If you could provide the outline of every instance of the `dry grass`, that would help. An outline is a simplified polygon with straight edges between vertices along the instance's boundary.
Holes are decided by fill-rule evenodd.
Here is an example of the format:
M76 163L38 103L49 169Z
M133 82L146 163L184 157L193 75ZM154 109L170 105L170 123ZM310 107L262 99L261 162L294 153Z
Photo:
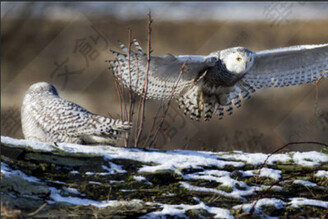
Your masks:
M22 214L21 210L12 209L12 208L8 206L10 205L5 204L4 205L2 201L1 204L1 218L6 219L11 219L22 218L21 212Z

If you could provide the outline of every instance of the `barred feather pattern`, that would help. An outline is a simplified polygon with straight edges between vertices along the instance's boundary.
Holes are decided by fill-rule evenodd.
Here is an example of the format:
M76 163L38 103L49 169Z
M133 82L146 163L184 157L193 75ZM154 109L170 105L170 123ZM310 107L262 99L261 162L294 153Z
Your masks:
M116 79L127 88L131 89L138 94L142 94L146 75L147 67L147 56L138 43L134 38L133 42L135 47L138 52L130 51L130 56L111 50L112 54L116 57L116 60L108 60L111 68ZM175 91L173 94L176 98L182 90L192 84L192 80L188 81L180 81L176 85L176 80L172 81L157 77L154 76L150 70L148 76L148 91L146 95L146 99L165 99L169 98L172 94L174 86L176 86ZM126 53L128 53L128 49L119 41L120 48Z
M243 47L236 47L210 53L208 56L200 56L192 60L187 77L180 81L176 89L175 96L179 103L179 108L183 109L185 114L189 114L191 119L200 120L203 116L206 121L211 119L214 113L221 120L225 114L230 116L235 108L240 108L242 99L249 99L251 94L257 89L265 87L281 87L314 82L323 77L328 78L328 73L324 74L328 69L328 44L320 44L318 45L303 45L253 52ZM188 56L177 56L169 55L165 57L152 57L152 62L148 77L148 89L147 98L166 99L172 95L172 89L176 82L178 70L176 66ZM127 55L112 51L112 53L116 56L116 60L110 62L115 76L127 87L140 94L142 93L146 73L147 63L147 59L146 55L142 50L139 44L134 40L135 47L138 52L130 52L130 64ZM129 52L127 48L120 42L120 47L125 53ZM129 65L131 72L129 76Z
M26 139L31 140L35 140L45 142L63 142L85 144L115 144L118 137L131 129L131 123L94 114L88 111L82 107L72 102L66 100L59 97L56 88L51 84L44 82L38 82L30 87L25 96L24 99L21 112L23 133Z
M203 115L205 122L211 119L214 113L218 116L219 120L223 118L225 113L228 115L232 115L233 109L234 107L238 108L241 107L241 99L249 100L251 92L252 93L256 91L253 87L242 81L238 81L234 86L230 87L209 87L205 84L201 82L199 84L195 85L179 98L178 99L180 109L184 109L184 115L190 114L190 118L194 120L199 121Z
M247 83L240 81L234 86L230 87L215 86L209 87L203 80L197 81L197 77L189 81L179 81L174 94L179 104L179 108L184 109L184 113L185 115L189 114L191 119L198 121L203 117L206 122L212 118L214 112L220 120L224 117L224 111L227 115L231 115L233 111L233 106L239 108L241 105L241 99L249 99L251 94L255 91L253 87L249 86ZM133 43L138 52L130 51L130 58L128 55L120 53L116 51L110 50L117 60L108 60L113 71L114 77L127 88L131 89L138 94L142 94L145 77L146 74L147 58L146 54L134 38ZM152 72L149 72L148 77L148 91L146 97L153 99L166 99L172 95L172 90L176 81L170 81L168 77L167 79L153 76ZM123 43L118 41L120 47L122 51L128 54L129 51Z
M271 74L275 76L263 75L258 75L253 78L251 77L245 77L244 81L254 85L255 88L259 89L265 87L283 87L299 85L311 83L315 82L318 79L322 76L326 78L328 78L328 74L324 74L326 70L327 72L328 66L328 64L324 65L325 64L318 66L310 66L299 68L289 72L288 74L282 74L278 71L274 72L274 70Z
M324 73L328 70L328 44L321 44L323 45L296 46L259 52L257 57L255 59L254 67L248 72L242 80L250 84L256 88L271 87L285 87L312 83L321 78L321 77L328 78L328 73ZM300 51L290 55L288 54L284 56L274 55L284 50L286 54L288 49L293 50Z

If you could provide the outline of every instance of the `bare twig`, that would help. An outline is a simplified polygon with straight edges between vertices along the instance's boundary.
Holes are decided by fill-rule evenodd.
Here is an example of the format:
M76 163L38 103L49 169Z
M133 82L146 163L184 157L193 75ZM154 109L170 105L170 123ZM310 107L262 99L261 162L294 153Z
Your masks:
M20 218L22 217L22 213L21 210L15 209L10 208L7 204L9 203L3 204L2 200L1 203L1 207L0 205L1 212L1 216L4 218Z
M38 208L38 209L33 212L26 214L26 216L34 216L42 210L47 204L46 201L45 203Z
M117 94L119 98L120 104L121 116L121 120L124 121L123 106L123 100L122 89L120 83L116 77L114 77L115 81L116 91L117 89ZM118 60L119 66L120 75L122 74L121 70L121 66L119 61Z
M323 146L328 146L328 144L318 142L314 142L310 141L308 142L290 142L284 145L273 152L269 154L263 163L260 167L259 171L256 178L255 184L259 184L258 183L260 176L261 170L267 162L270 157L274 154L287 147L291 145L311 144L313 144ZM307 171L296 174L286 178L284 178L270 185L270 187L258 195L256 200L252 206L250 213L253 214L254 210L255 210L255 206L260 198L263 197L264 194L275 185L279 184L279 183L294 177L305 174L313 172L315 170L310 170L312 171Z
M132 110L133 108L134 101L132 89L131 84L131 73L130 64L131 60L130 62L131 45L131 29L129 29L128 40L129 43L128 48L128 64L129 80L129 94L130 104L128 116L128 121L131 122L133 114Z
M126 103L126 101L124 89L124 85L122 83L122 86L120 86L122 99L123 101L123 119L121 120L126 121L128 117L128 115ZM121 81L123 82L123 78L121 73Z
M208 71L207 69L206 71L204 71L200 77L194 82L194 85L198 83L199 81L205 77Z
M129 41L128 50L128 64L129 82L129 110L127 113L127 120L130 122L132 122L133 118L133 113L134 115L133 109L134 111L135 96L133 93L131 83L132 79L131 78L131 66L130 68L131 62L131 42L132 44L131 37L131 29L129 29L128 32L128 43ZM126 133L126 137L124 140L125 146L128 146L130 137L130 133Z
M314 84L316 88L315 104L314 109L314 114L317 115L318 97L319 99L318 95L319 97L319 86L318 88L319 83L323 78L327 73L328 75L328 70L326 71L322 74L320 78L316 79L316 80Z
M120 103L120 108L121 112L120 119L123 121L125 121L130 118L128 114L127 109L125 97L126 96L124 90L123 79L121 65L118 59L119 71L119 79L115 77L115 84L116 88ZM129 137L129 133L126 133L125 135L124 142L124 146L128 146ZM130 119L129 122L131 122ZM120 82L121 80L121 84Z
M162 98L161 101L160 106L159 106L155 116L153 118L153 122L148 135L145 141L144 146L145 147L148 143L151 137L153 136L155 127L157 120L157 119L159 116L161 109L164 107L163 100Z
M152 21L151 17L151 13L149 10L148 17L148 42L147 61L147 65L146 70L145 79L143 87L143 91L142 94L143 94L141 102L141 115L139 127L135 144L135 146L137 145L140 139L141 133L142 135L144 120L145 108L147 92L148 90L148 74L149 74L151 55L150 57L151 49L151 25Z
M263 191L258 195L257 199L252 206L251 211L250 209L250 214L253 214L256 205L259 200L260 199L274 186L282 182L293 178L299 176L307 174L320 170L322 170L322 168L318 167L320 168L316 168L311 170L303 171L301 171L298 173L288 177L281 179L270 185L270 187Z
M109 185L109 191L107 197L107 201L109 201L111 192L112 192L112 187L113 186Z
M150 143L149 147L151 147L156 140L158 135L159 131L162 127L166 116L171 102L175 94L175 91L177 87L183 73L188 59L183 63L183 64L180 71L178 78L175 83L172 89L172 91L169 99L164 112L162 117L161 118L160 124L158 126L153 139Z
M270 157L274 154L287 147L291 145L296 145L309 144L313 144L323 146L328 146L328 144L318 142L314 142L311 141L307 142L290 142L277 149L273 152L269 154L263 163L260 167L259 171L257 175L256 182L257 184L260 174L261 170L267 162Z
M136 67L136 72L137 70L136 77L135 92L136 94L138 89L137 86L138 88L139 76L139 72L138 59L137 55L135 55ZM136 125L135 127L138 127L137 125L139 124L140 114L141 101L139 101L138 113ZM137 128L135 132L134 145L136 148L137 144L137 140L138 128Z
M135 55L136 67L136 72L137 70L136 75L136 81L135 88L135 92L136 94L138 89L137 88L139 80L139 70L138 59L137 55Z

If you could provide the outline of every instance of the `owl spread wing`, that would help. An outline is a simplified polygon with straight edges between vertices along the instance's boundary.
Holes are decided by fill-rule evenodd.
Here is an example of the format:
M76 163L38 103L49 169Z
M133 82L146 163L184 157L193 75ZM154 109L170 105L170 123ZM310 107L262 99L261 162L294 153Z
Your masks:
M168 54L165 56L151 56L150 63L150 67L148 73L148 83L147 98L160 99L168 99L172 94L173 88L178 80L181 70L183 71L174 93L176 97L183 89L187 87L201 75L211 64L209 61L214 61L205 56L175 56ZM126 87L131 89L141 95L142 92L147 70L147 56L143 51L137 41L133 40L134 45L138 51L138 53L130 51L130 56L111 50L111 51L115 56L117 60L109 60L115 77ZM126 53L128 53L128 49L119 41L122 50ZM181 69L185 62L185 69Z
M168 99L172 94L173 88L179 77L182 67L185 62L185 68L183 69L182 76L177 85L174 96L178 98L179 108L183 108L185 114L190 114L191 119L199 120L203 115L205 120L209 120L215 112L220 119L223 119L224 111L231 116L234 104L237 108L241 106L241 98L248 99L251 93L255 91L252 86L249 86L247 82L240 81L230 86L228 82L230 76L225 75L222 69L221 61L216 52L207 56L174 56L170 54L166 56L151 56L149 72L148 73L148 88L146 98L163 99ZM147 56L135 39L133 41L138 53L131 51L130 56L111 50L117 60L109 60L114 76L127 88L131 89L139 94L143 93L142 92L147 69ZM119 43L121 48L126 54L130 51L120 42Z
M310 83L315 81L322 76L328 78L328 73L324 74L328 69L328 44L323 44L319 45L303 45L262 51L255 53L255 57L253 66L247 73L242 80L257 88L268 87L281 87L305 83Z
M209 120L212 116L214 112L218 115L219 119L223 118L224 112L231 116L233 109L233 105L237 108L241 106L241 98L248 99L251 93L255 91L254 87L258 88L276 86L285 86L307 82L312 82L321 77L328 68L327 63L328 44L322 45L313 45L297 46L271 50L263 51L256 53L253 67L241 78L237 78L228 72L221 64L221 60L214 55L204 56L175 56L168 54L166 57L156 56L151 57L148 79L148 85L147 98L166 99L171 96L173 87L178 78L182 66L186 59L188 59L185 72L183 72L182 77L178 84L175 94L178 99L180 108L184 108L184 113L189 114L192 119L199 120L203 115L205 120ZM113 61L109 61L112 67L114 75L127 87L141 95L147 69L147 56L142 50L139 44L134 40L134 44L139 53L130 52L130 56L113 51L111 52L118 58ZM120 42L121 49L128 54L128 49ZM328 72L325 76L328 77Z

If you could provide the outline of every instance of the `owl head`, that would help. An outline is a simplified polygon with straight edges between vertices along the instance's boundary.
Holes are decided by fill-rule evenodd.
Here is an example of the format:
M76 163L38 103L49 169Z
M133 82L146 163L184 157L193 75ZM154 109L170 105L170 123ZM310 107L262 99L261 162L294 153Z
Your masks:
M51 84L47 82L38 82L32 85L31 85L27 92L31 94L49 94L58 96L58 93L56 88Z
M222 63L226 68L228 71L234 74L243 74L247 72L252 66L254 61L254 53L246 48L242 47L234 47L232 48L226 49L221 51L220 54L220 58L222 62Z

